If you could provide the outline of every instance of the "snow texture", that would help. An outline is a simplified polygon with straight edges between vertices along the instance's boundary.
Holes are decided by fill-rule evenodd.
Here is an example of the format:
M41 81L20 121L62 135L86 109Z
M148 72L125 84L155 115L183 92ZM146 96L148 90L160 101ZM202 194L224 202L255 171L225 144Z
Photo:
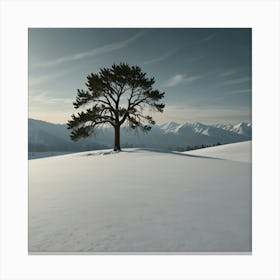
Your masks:
M192 155L196 155L200 156L201 155L205 156L218 158L228 160L244 162L251 162L251 141L245 141L247 142L236 143L218 146L212 147L210 148L200 149L192 151L184 152L184 154Z
M247 161L250 157L250 141L184 153L175 153L144 149L127 149L121 152L114 152L110 150L87 152L39 159L29 160L29 253L61 252L116 253L125 252L129 253L198 252L251 252L251 163Z

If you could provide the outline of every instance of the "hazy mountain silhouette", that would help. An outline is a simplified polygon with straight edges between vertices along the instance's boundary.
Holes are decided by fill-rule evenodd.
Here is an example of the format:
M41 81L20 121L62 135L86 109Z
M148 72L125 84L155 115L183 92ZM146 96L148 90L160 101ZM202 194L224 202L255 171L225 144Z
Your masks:
M145 147L169 149L183 149L188 146L205 145L212 145L218 143L223 144L251 140L252 128L250 123L242 123L235 125L225 124L211 125L207 125L200 123L191 123L187 122L183 124L179 124L174 122L170 122L159 126L155 125L149 133L145 133L132 131L126 127L121 128L121 143L122 147ZM28 119L28 140L30 152L51 151L80 151L107 148L113 147L113 130L110 128L104 128L97 130L97 133L89 138L80 140L76 142L71 141L69 136L70 132L67 128L66 124L55 124L33 119Z

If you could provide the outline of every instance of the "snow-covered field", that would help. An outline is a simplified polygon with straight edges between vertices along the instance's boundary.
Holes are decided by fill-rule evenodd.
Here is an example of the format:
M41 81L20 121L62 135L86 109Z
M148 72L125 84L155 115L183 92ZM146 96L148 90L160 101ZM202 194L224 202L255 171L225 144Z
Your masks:
M31 160L29 162L29 252L36 252L156 252L251 252L251 165L250 160L251 142L243 142L189 152L175 153L141 149L126 149L118 154L108 150L88 152Z
M245 141L247 142L242 142L212 147L211 148L201 149L185 152L184 151L185 154L194 155L200 155L209 157L213 157L227 160L245 162L251 162L251 141Z
M29 160L34 159L40 158L49 157L57 156L72 153L70 152L29 152L28 154L28 158Z

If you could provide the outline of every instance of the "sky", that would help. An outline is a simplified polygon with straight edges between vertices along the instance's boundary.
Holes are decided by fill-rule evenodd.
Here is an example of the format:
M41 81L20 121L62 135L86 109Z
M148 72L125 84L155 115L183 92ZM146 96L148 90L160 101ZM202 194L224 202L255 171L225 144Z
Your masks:
M140 66L147 76L155 78L155 88L165 92L164 102L166 107L163 113L154 113L153 116L158 124L174 121L179 123L192 122L201 122L206 124L251 122L251 111L252 91L251 80L252 68L251 29L247 28L113 28L30 28L28 32L28 65L29 117L54 123L66 123L72 114L78 112L72 105L77 93L77 89L85 89L86 77L91 73L97 73L99 69L123 62Z

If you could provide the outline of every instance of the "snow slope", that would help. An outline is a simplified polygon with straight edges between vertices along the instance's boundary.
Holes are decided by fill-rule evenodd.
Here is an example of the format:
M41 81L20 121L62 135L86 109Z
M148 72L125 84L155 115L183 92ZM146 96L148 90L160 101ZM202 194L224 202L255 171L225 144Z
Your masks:
M246 142L241 142L237 143L229 144L218 146L202 149L195 150L186 152L183 153L185 154L192 155L196 155L200 156L201 155L205 156L218 158L228 160L244 162L251 162L251 146L252 142L250 141L244 141Z
M116 154L110 150L87 152L33 160L29 161L29 252L131 252L246 252L251 251L251 163L217 159L211 156L178 153L165 152L143 149L128 149ZM239 148L250 153L246 143L241 143L237 146L232 146L233 154ZM228 144L227 151L231 153L231 148Z

